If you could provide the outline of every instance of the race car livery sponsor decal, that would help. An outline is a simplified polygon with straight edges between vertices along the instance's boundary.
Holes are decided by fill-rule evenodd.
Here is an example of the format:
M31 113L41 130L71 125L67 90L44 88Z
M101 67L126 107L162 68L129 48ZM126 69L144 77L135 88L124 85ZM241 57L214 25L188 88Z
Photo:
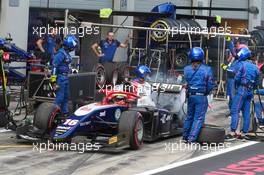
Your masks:
M88 122L84 122L80 123L80 126L86 126L90 124L92 122L90 121L86 121Z
M56 133L64 133L68 131L66 130L64 130L56 129Z
M71 127L59 126L58 125L57 129L67 130L71 129Z
M205 175L230 175L241 174L248 175L263 174L264 172L264 155L258 155L242 161L229 165L224 168L221 168L215 171L210 171L212 172L205 173Z
M117 136L115 136L111 137L108 141L108 144L112 144L117 142L118 140Z
M115 112L115 119L118 120L119 120L119 119L121 115L121 110L120 109L116 109Z
M152 86L152 90L158 92L158 91L162 93L165 92L180 92L182 89L182 85L173 84L159 83L153 83Z
M75 111L74 115L77 116L83 116L91 113L97 110L103 109L116 106L117 105L102 105L99 103L94 103L84 106L81 107Z
M104 112L100 112L99 117L103 117L106 116L106 111L102 111Z
M74 126L77 124L78 124L79 120L74 120L76 119L72 120L74 119L67 119L63 124L63 125Z
M163 114L162 113L162 118L161 116L160 120L164 125L168 120L169 122L172 118L172 116L171 115Z

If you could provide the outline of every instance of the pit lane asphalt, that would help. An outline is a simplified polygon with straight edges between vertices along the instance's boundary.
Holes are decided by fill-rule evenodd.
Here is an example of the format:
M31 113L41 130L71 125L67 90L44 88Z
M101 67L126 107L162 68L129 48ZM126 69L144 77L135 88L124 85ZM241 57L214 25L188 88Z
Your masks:
M210 153L211 151L187 149L188 150L176 150L174 151L166 149L169 143L173 144L180 142L180 137L165 139L152 143L145 143L142 149L136 151L126 150L117 151L115 150L111 151L89 152L79 153L76 151L44 151L41 153L33 148L32 144L23 142L18 142L13 131L4 132L0 127L0 174L10 174L15 175L20 174L62 175L75 174L77 175L98 174L102 175L107 174L134 174L143 172L174 163ZM229 119L224 116L227 112L227 101L215 101L213 104L213 110L209 111L205 123L214 124L228 128L229 126ZM228 146L234 146L246 143L244 142L239 141L233 142Z

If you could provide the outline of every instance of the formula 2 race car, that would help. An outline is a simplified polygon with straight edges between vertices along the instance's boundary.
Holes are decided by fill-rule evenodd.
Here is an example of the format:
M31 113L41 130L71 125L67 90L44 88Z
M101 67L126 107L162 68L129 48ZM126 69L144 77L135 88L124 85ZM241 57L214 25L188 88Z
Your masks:
M24 139L33 140L50 139L54 141L65 142L69 142L75 136L85 136L93 142L99 143L103 146L119 147L120 148L129 147L133 149L139 149L142 145L143 141L153 141L159 138L177 135L181 134L182 119L177 112L172 112L167 109L151 106L137 106L136 103L141 97L136 94L136 93L124 91L113 91L115 90L107 92L103 100L100 102L90 104L79 107L74 113L65 119L62 119L59 107L50 103L42 103L37 109L33 120L33 124L25 124L22 126L17 128L17 136ZM156 96L160 98L160 95Z

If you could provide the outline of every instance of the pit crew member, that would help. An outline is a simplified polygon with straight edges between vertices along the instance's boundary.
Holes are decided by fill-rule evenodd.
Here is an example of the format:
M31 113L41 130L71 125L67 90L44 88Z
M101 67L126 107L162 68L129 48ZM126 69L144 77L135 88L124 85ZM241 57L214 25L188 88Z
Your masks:
M187 108L187 115L184 122L183 133L183 140L190 142L195 142L200 132L200 130L204 122L206 111L207 113L208 103L207 96L213 89L215 87L211 68L203 63L204 57L204 51L200 47L195 47L190 50L188 57L192 63L184 68L184 76L187 83L187 95L188 99Z
M78 42L77 38L73 35L69 35L63 40L63 44L62 46L58 51L54 58L52 66L52 70L51 83L55 84L59 87L57 88L55 101L54 103L60 107L61 111L64 116L67 116L69 112L68 110L68 106L69 86L68 74L70 71L70 64L72 60L72 58L69 53L78 47ZM57 86L52 86L55 87Z
M233 100L231 108L231 133L227 135L227 140L233 140L237 138L242 139L246 139L248 138L246 134L248 133L250 124L250 104L254 94L254 89L257 85L258 84L259 72L257 67L251 59L251 51L247 48L243 48L237 53L238 59L241 63L241 65L235 77L236 94ZM241 109L243 113L243 123L242 134L236 133L239 121L239 115Z
M262 117L262 114L264 110L263 107L264 107L264 103L259 101L260 102L255 102L255 111L258 122L260 125L264 126L264 117ZM258 89L260 90L256 90L255 93L262 96L264 95L264 89Z
M40 57L42 59L42 63L47 64L47 63L52 64L54 58L56 46L60 40L59 36L57 34L57 30L54 28L50 28L49 33L43 37L39 38L36 43L37 49L36 56Z
M91 48L99 59L100 64L101 63L108 62L113 62L114 57L116 50L118 47L123 48L127 48L130 36L129 34L128 36L124 43L120 43L119 41L114 38L114 32L110 31L107 34L107 35L106 39L100 41L100 43L94 43Z
M248 48L247 45L241 43L239 39L230 40L232 39L229 37L226 38L227 44L227 46L230 51L230 54L227 60L228 60L228 65L225 65L223 62L221 65L222 69L227 71L227 87L226 85L227 91L226 95L227 94L229 101L229 103L228 104L230 113L231 113L231 111L232 101L235 95L235 82L234 78L236 73L241 65L237 58L237 52L242 48ZM226 116L230 116L230 114L229 114Z

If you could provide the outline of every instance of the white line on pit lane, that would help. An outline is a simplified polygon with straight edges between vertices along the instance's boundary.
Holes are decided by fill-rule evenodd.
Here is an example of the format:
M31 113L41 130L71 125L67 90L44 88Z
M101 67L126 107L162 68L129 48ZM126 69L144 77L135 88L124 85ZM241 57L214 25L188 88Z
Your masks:
M5 129L0 129L0 133L3 133L13 131L11 130L7 129L9 130Z
M223 154L229 152L243 148L259 143L260 142L251 141L243 144L228 148L215 152L207 154L193 158L178 162L168 165L155 169L147 171L137 174L135 175L150 175L158 173L171 169L178 167L195 162L209 158Z

